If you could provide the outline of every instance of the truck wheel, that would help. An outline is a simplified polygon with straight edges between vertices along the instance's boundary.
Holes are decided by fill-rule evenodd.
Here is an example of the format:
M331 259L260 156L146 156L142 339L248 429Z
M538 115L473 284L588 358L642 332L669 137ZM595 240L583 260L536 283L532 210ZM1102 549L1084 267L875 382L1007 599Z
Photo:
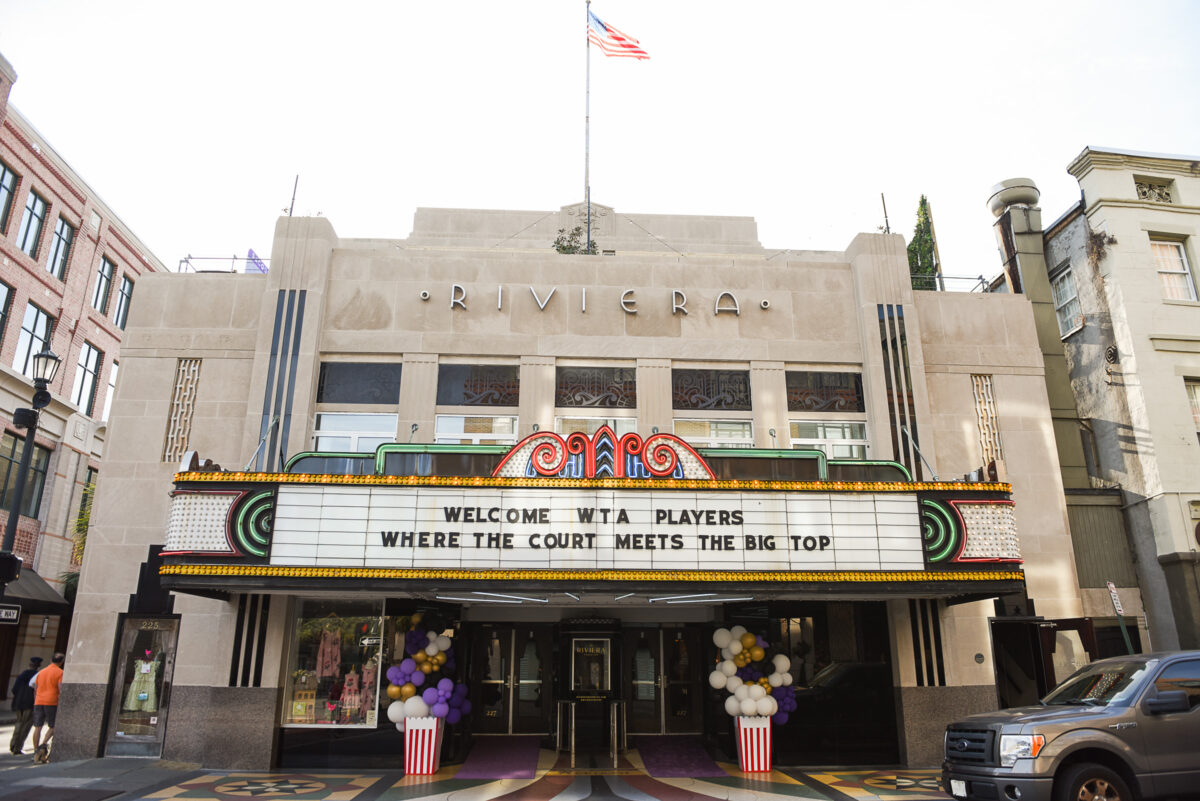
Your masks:
M1135 801L1126 783L1117 773L1102 765L1091 763L1081 763L1068 767L1055 782L1055 801Z

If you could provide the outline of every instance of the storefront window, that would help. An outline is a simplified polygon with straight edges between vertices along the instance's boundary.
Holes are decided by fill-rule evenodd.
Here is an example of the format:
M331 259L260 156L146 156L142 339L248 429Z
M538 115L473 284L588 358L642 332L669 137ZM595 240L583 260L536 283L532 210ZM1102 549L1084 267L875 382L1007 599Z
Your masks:
M126 617L122 623L112 699L110 707L105 752L106 756L159 756L162 750L179 622L178 618Z
M382 602L300 599L298 606L286 685L283 724L287 726L375 726L383 633Z

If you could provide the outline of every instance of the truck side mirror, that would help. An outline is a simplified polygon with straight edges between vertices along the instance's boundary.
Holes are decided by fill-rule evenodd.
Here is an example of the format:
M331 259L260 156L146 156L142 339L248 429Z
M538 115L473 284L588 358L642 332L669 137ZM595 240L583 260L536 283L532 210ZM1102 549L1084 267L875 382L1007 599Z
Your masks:
M1163 714L1189 711L1190 705L1187 692L1183 690L1166 690L1158 692L1156 696L1148 699L1146 703L1147 711L1151 714Z

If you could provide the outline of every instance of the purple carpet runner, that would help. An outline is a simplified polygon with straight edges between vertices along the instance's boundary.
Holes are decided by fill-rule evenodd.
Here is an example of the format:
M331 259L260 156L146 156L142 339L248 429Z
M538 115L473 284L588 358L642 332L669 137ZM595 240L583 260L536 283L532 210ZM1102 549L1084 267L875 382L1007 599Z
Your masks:
M637 736L630 745L636 747L650 776L658 778L725 777L729 775L716 764L706 751L700 738L695 736L677 735Z
M532 735L509 735L505 736L484 736L476 737L470 753L455 777L459 779L527 779L534 778L538 761L540 736Z

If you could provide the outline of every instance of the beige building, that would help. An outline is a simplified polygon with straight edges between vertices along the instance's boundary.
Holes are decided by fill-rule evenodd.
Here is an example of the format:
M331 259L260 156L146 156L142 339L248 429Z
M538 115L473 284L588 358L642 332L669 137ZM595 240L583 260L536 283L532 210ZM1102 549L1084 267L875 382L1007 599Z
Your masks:
M805 712L782 724L776 761L785 764L938 763L945 722L997 704L997 677L1036 687L1088 659L1070 622L1084 616L1033 308L1025 296L912 291L902 238L864 233L839 252L765 251L751 218L633 215L594 205L593 231L603 255L560 255L550 247L557 231L580 224L580 206L550 212L420 209L408 239L342 239L324 218L280 218L268 275L162 275L143 278L130 326L81 588L80 617L68 659L58 757L138 753L226 767L395 763L398 745L382 674L403 660L424 627L451 638L454 657L435 668L468 685L475 711L450 729L448 757L469 746L469 733L553 733L560 702L578 704L580 742L603 743L611 705L624 703L630 733L704 732L727 751L730 720L706 679L717 659L713 628L740 623L791 659L789 679ZM1049 666L992 645L997 621L1032 633L1043 620L1063 621ZM831 708L810 686L842 671L852 691ZM155 578L174 593L173 608L156 596ZM130 614L133 592L147 602Z
M1026 180L1028 194L1006 210L993 205L1021 256L1010 261L1006 280L1049 314L1042 332L1047 351L1059 356L1047 360L1049 384L1068 380L1078 424L1058 427L1060 446L1075 450L1083 458L1062 457L1077 464L1088 482L1068 497L1086 614L1113 618L1107 582L1117 586L1126 614L1139 621L1142 645L1160 649L1200 647L1200 403L1200 297L1197 293L1196 243L1200 230L1200 180L1193 169L1197 159L1088 147L1067 166L1080 185L1081 200L1042 231L1036 189Z

